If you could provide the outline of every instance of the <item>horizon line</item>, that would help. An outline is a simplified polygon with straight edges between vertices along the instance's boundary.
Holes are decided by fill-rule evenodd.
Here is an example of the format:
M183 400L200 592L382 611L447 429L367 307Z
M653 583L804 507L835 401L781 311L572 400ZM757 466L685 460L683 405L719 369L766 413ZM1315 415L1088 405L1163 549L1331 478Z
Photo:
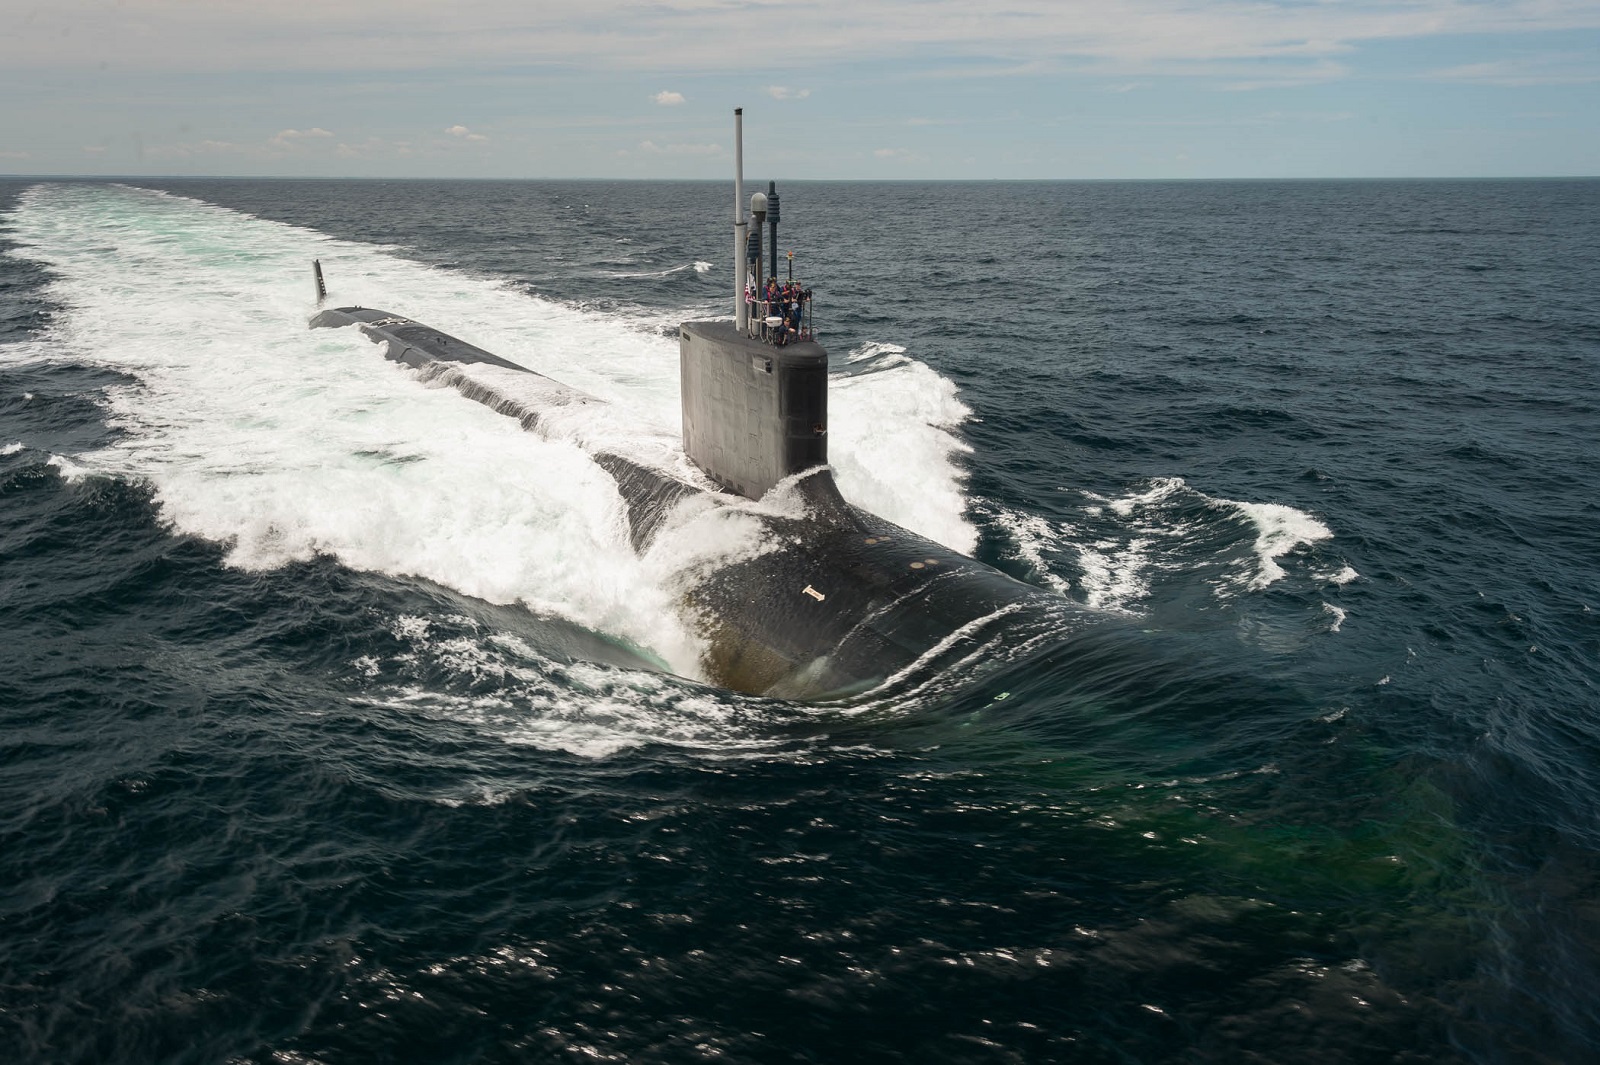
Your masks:
M840 182L871 184L938 183L948 184L1037 183L1193 182L1440 181L1535 181L1600 179L1600 174L1575 174L1509 175L1407 175L1168 177L965 177L785 178L790 183L817 183ZM308 175L138 174L0 173L0 180L138 181L143 180L283 181L449 181L472 182L596 182L645 183L725 183L728 178L658 178L593 176L561 177L533 176L515 177L419 175L395 176L373 175Z

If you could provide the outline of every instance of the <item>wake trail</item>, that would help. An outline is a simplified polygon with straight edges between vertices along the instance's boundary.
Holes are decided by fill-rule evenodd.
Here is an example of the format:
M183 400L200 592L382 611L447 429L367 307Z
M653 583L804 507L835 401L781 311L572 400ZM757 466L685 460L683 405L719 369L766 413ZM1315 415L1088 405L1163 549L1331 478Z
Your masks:
M151 484L162 519L176 530L228 545L230 565L267 569L323 553L359 570L420 577L492 603L522 603L645 648L685 676L698 676L699 641L681 618L669 560L683 556L705 565L704 550L633 552L615 483L576 442L587 435L581 425L564 439L523 432L516 422L396 368L355 330L311 330L310 259L321 258L329 283L328 305L374 306L421 320L610 403L594 410L593 434L615 438L633 426L643 448L679 434L677 341L633 329L628 320L527 295L500 279L427 266L382 247L343 240L168 193L125 186L40 184L23 193L8 219L17 254L50 268L49 297L61 307L33 354L49 362L98 364L127 374L133 383L110 388L102 398L117 441L60 466L81 476L108 476ZM913 359L887 372L853 379L836 393L835 420L860 427L832 442L841 489L858 504L959 549L969 550L976 537L966 518L956 427L966 414L949 382Z

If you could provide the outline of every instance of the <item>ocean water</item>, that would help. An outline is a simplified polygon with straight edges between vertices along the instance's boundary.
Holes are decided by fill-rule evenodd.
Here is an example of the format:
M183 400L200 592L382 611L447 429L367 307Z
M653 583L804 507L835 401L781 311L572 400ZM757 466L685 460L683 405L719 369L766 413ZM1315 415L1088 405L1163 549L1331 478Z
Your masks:
M779 241L817 295L817 327L833 358L831 458L851 501L1105 614L1105 627L1017 635L938 673L839 702L797 703L733 694L698 682L698 635L679 614L676 578L749 549L738 528L631 549L614 487L573 438L538 437L447 388L429 388L347 332L312 331L311 257L324 261L333 298L414 317L614 402L614 419L580 429L659 448L677 432L676 323L728 312L731 190L720 182L0 181L0 1060L22 1062L1580 1062L1600 1052L1600 181L786 184Z

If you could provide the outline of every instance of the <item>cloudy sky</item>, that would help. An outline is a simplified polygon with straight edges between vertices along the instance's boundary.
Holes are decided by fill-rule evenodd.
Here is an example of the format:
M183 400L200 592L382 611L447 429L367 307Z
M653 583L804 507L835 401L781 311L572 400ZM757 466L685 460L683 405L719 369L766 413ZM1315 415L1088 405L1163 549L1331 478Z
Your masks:
M757 171L795 178L1081 178L1600 175L1600 0L680 0L0 0L0 173L524 177L722 177L729 169L732 106L745 107L747 158Z

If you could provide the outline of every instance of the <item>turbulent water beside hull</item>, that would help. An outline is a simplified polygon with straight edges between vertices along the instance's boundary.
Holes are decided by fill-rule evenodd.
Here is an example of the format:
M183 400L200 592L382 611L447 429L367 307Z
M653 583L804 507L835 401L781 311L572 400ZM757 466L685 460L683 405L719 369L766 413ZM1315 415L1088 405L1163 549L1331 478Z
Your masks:
M831 469L820 465L790 475L754 501L723 493L665 439L598 437L586 430L596 422L600 401L423 324L377 309L351 307L321 311L311 321L312 328L355 328L383 348L386 357L518 421L523 429L574 441L614 478L626 510L629 538L636 550L648 553L659 540L699 539L704 524L719 521L730 507L756 530L738 556L720 555L675 575L694 632L704 643L699 668L715 684L752 694L813 699L860 693L915 668L941 664L954 648L973 658L972 644L1000 621L1009 627L1029 614L1061 619L1077 612L1071 605L848 504L840 495Z
M597 448L651 465L674 463L693 480L675 445L675 349L670 340L564 306L509 293L500 285L422 268L380 252L146 190L45 187L25 193L20 238L59 273L53 291L70 310L43 356L97 359L134 377L106 397L121 436L116 446L75 460L74 469L150 480L166 517L177 529L228 542L232 561L251 568L327 552L359 568L425 577L494 603L518 601L648 650L685 676L700 676L701 647L676 610L683 574L760 551L752 522L735 514L706 519L642 556L631 550L623 507L607 474L586 453ZM386 298L476 323L475 332L536 369L555 363L568 381L608 400L571 413L558 432L509 440L515 429L399 379L383 382L357 337L293 332L306 307L305 259L311 250L326 261L336 296L383 290ZM895 463L922 465L925 479L959 482L943 429L925 423L895 435L899 448L922 441L921 453L863 449L849 456L840 473L847 485L876 469L877 502L908 525L970 545L958 493L945 488L943 513L929 511L926 493L897 508ZM882 381L876 391L892 395L898 382Z

